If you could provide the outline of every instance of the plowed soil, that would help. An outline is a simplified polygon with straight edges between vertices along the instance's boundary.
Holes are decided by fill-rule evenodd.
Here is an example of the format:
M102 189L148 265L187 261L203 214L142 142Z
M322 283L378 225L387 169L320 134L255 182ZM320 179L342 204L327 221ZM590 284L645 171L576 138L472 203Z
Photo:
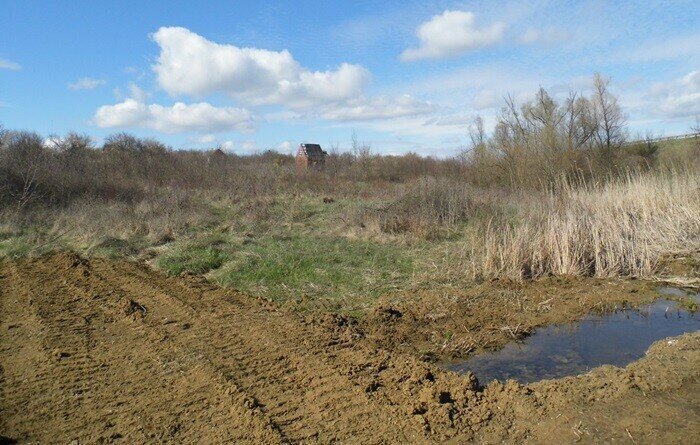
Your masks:
M576 442L695 443L700 434L700 333L654 344L647 357L623 369L605 366L585 375L527 385L492 383L479 390L473 377L449 373L419 359L418 355L387 340L385 336L399 333L410 342L403 330L381 328L398 315L384 307L365 327L339 315L301 316L235 291L214 287L195 277L170 278L136 263L88 260L73 254L56 255L0 265L0 443L333 443L418 443L451 442L564 443ZM464 329L478 329L474 323Z

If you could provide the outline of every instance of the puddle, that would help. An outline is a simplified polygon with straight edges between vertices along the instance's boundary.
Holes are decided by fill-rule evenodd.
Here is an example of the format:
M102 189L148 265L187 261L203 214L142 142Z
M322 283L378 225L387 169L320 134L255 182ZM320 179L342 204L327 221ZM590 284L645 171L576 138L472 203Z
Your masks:
M637 309L627 309L604 315L588 315L577 323L550 326L538 329L522 342L513 342L496 352L480 354L462 362L449 364L446 368L459 373L473 372L482 384L495 380L513 379L525 383L585 373L591 369L604 364L623 366L642 357L652 343L664 338L700 330L700 313L692 313L680 308L675 301L657 300L651 305ZM660 288L659 293L666 295L694 297L677 288ZM694 294L695 300L700 303L700 294Z
M668 286L662 286L657 289L657 292L663 295L679 297L693 297L693 294L679 288ZM696 301L700 296L700 292L695 295Z

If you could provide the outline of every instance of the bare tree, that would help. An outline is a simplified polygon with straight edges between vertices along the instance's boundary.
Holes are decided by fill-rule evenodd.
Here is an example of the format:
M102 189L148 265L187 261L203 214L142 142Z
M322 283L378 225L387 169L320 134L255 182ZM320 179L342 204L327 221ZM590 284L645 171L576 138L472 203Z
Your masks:
M42 192L40 191L47 166L47 153L43 146L43 142L38 134L30 132L16 132L12 131L2 136L2 150L4 157L3 162L12 174L6 174L4 179L7 184L2 189L9 189L11 198L15 201L17 212L30 203L40 198Z
M486 146L486 136L485 132L483 119L481 116L477 116L474 120L472 125L469 128L469 135L471 142L471 149L477 152L485 152Z
M488 139L484 127L483 117L477 115L469 126L468 129L468 136L471 142L467 145L461 146L457 159L464 164L468 164L481 161L487 156Z
M695 115L695 122L693 126L691 126L691 131L696 134L696 138L699 133L700 135L700 115Z
M592 98L593 114L596 125L596 131L595 135L597 140L598 146L605 149L609 152L619 147L624 143L626 136L626 120L621 108L616 97L609 91L610 79L596 73L593 79L593 94Z
M371 146L365 142L360 142L355 131L353 129L351 136L352 147L355 165L357 170L359 171L360 176L364 178L368 176L371 166L371 161L372 155L371 150Z
M516 105L515 100L511 95L504 97L505 105L501 110L498 122L503 124L505 130L510 136L513 141L518 141L522 143L526 140L526 135L528 131L525 124L525 120L522 118L521 114Z
M564 137L567 150L571 151L584 147L591 139L595 131L591 114L591 104L589 100L575 92L571 91L564 104L562 124L563 128L562 132Z

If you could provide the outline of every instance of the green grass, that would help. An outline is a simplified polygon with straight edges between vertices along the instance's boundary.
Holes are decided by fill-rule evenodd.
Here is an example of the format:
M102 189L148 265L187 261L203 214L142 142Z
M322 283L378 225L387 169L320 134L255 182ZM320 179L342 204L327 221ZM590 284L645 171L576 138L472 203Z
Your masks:
M130 240L113 237L104 237L86 250L87 255L100 257L114 259L132 256L138 253L146 244L141 240L134 239Z
M238 248L227 263L210 275L211 279L224 286L229 286L277 301L283 301L298 297L317 297L334 300L370 299L403 283L410 278L413 263L410 257L399 247L372 242L335 237L321 236L305 236L273 237L252 240Z
M411 281L421 248L387 240L380 241L348 237L346 231L345 214L362 205L361 201L339 199L329 204L323 203L322 197L304 195L269 198L260 202L244 202L218 206L215 211L220 222L214 228L200 230L160 250L154 264L171 275L186 271L206 275L208 279L220 285L234 288L281 303L294 303L299 310L326 308L348 312L370 305L378 295L391 290L406 288Z
M197 224L183 228L166 243L159 242L153 233L141 229L134 223L135 230L111 230L110 226L94 227L79 232L74 230L52 242L47 227L25 232L0 232L0 258L16 258L35 255L47 250L70 249L85 255L115 259L126 258L149 259L155 267L171 275L186 273L204 275L213 282L284 304L292 304L299 310L334 310L360 314L382 293L408 289L415 281L426 260L438 260L444 252L432 242L378 234L357 238L354 215L368 203L361 200L337 198L333 203L324 203L322 195L284 195L252 201L216 201L208 204L205 218Z
M5 239L0 241L0 258L14 259L28 256L34 247L32 243L23 237L16 237L14 238Z
M4 233L0 234L0 260L5 259L9 260L41 255L53 251L65 248L65 244L61 238L44 233L35 231L27 231L25 232L19 232L11 234Z
M217 237L209 236L198 240L185 242L175 246L157 259L156 263L159 268L172 275L178 275L184 272L188 272L196 274L204 274L214 269L221 267L229 258L229 254L221 247L223 243L221 239Z

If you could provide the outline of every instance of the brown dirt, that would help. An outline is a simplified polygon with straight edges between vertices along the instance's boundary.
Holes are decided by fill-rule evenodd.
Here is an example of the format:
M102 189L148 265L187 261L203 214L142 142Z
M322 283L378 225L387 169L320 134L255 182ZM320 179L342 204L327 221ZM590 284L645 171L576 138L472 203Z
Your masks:
M654 344L647 357L624 369L603 366L586 375L527 385L493 383L483 391L476 391L474 378L446 372L408 353L418 347L402 347L383 338L379 322L390 324L410 318L393 310L378 310L374 324L368 320L359 324L337 315L303 317L279 309L264 301L206 284L195 277L169 278L138 264L94 259L89 261L70 253L0 265L0 442L77 443L419 443L450 442L565 443L573 442L692 443L700 431L700 333ZM513 323L493 309L485 327ZM567 312L557 305L542 313ZM467 327L476 330L479 322L473 319ZM476 305L491 307L486 298Z
M494 281L478 284L466 289L429 290L389 295L380 298L375 309L362 324L369 340L379 347L416 354L427 359L442 359L467 356L480 351L500 348L507 342L526 336L539 326L571 322L592 311L601 312L647 304L659 296L655 289L659 284L636 280L579 278L575 277L556 277L530 282Z

